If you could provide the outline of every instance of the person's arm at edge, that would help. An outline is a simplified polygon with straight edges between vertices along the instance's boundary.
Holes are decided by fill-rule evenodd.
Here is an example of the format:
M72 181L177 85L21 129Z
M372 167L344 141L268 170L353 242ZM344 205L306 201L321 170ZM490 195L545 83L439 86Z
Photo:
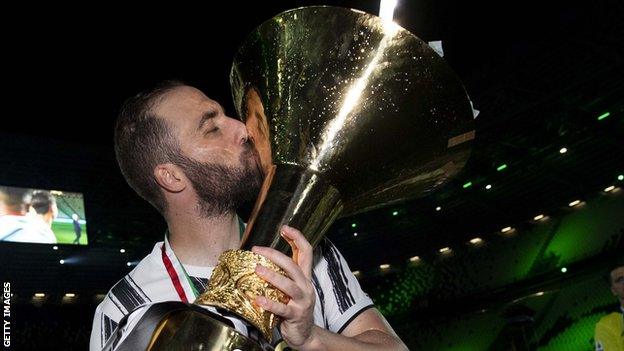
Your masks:
M317 326L313 327L311 335L307 342L300 349L301 351L314 350L338 350L342 351L359 350L365 351L370 350L409 350L406 346L400 339L382 315L374 308L369 308L356 317L342 332L341 334L337 334Z
M370 308L361 313L354 319L338 334L319 327L313 324L314 288L311 281L312 261L313 249L299 230L290 227L284 226L281 234L298 254L296 261L272 248L253 246L252 251L266 257L286 271L287 276L283 276L261 266L256 267L256 273L261 277L288 295L290 299L287 304L271 300L263 296L256 297L255 302L263 308L283 318L280 330L285 341L291 346L299 351L316 350L335 350L339 351L360 350L407 350L405 344L401 341L381 314L375 308Z

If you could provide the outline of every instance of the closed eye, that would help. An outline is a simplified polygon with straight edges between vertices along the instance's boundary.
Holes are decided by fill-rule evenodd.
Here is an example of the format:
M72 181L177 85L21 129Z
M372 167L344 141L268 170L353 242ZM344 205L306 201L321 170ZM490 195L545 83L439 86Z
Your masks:
M204 132L204 135L207 135L218 131L219 129L218 127L214 127L214 128L208 130Z
M210 121L217 117L220 113L216 110L212 110L206 112L201 116L197 129L200 130Z

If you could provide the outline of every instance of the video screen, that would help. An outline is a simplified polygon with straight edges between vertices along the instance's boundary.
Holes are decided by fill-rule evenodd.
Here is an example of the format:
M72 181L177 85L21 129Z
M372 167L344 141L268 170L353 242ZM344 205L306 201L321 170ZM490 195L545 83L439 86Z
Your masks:
M87 245L88 243L83 195L79 193L61 191L0 186L0 241L30 243Z

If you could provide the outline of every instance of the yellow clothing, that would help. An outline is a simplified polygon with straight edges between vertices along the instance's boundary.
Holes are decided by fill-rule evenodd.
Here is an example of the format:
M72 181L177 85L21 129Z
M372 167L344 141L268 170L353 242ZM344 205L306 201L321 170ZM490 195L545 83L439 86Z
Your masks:
M595 330L595 346L596 351L624 351L624 321L623 314L615 312L603 317L602 317L596 325Z

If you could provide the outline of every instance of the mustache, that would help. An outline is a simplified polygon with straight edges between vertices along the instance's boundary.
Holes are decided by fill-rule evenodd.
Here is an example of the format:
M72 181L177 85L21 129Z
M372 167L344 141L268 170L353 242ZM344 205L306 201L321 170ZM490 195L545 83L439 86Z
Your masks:
M240 160L244 165L244 161L246 158L253 157L257 160L259 160L259 154L254 142L252 138L248 138L246 142L242 145L243 149L240 156Z
M253 159L253 166L255 166L255 170L262 180L264 177L264 172L261 165L260 156L258 151L252 138L248 138L246 142L243 145L244 150L241 154L240 159L241 164L246 165L249 158Z

